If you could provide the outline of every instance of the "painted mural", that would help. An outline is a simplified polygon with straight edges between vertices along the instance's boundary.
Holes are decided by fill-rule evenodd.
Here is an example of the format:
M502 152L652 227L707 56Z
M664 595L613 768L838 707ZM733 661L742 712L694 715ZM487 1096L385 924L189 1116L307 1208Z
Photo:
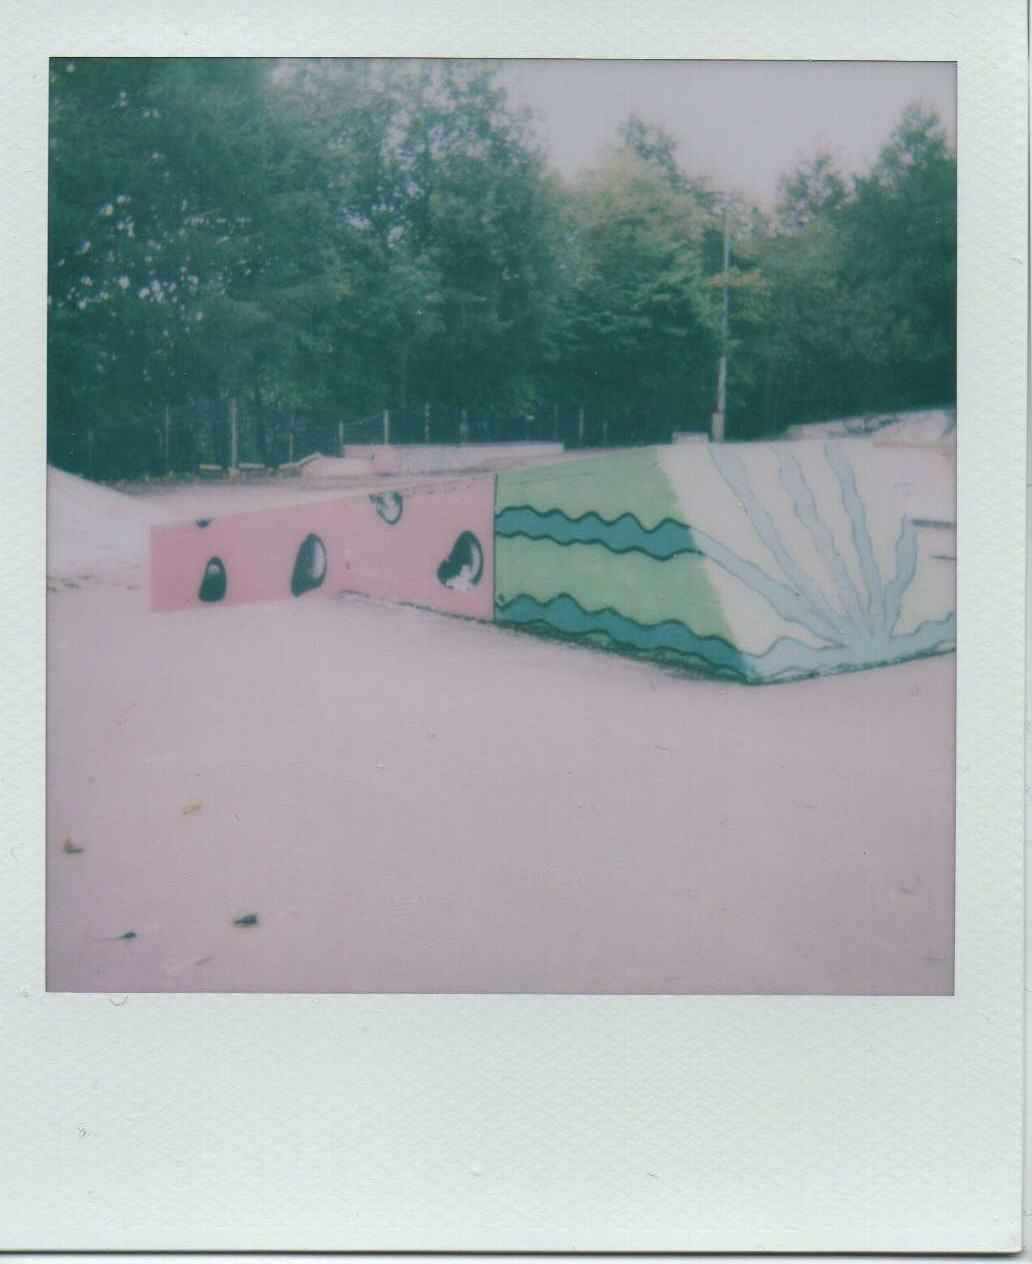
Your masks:
M457 481L157 527L152 530L151 601L153 611L353 592L647 655L746 682L765 683L874 666L950 650L955 646L954 452L944 449L896 451L860 440L742 445L682 445L625 451Z
M493 532L493 481L469 479L419 489L351 497L153 527L151 537L151 610L161 613L200 604L225 604L357 593L472 618L491 619L493 614L493 553L489 546Z
M954 574L949 554L935 553L937 531L952 530L952 467L942 452L928 453L917 479L901 480L893 455L862 443L678 445L499 475L496 499L496 620L669 658L749 682L768 682L872 666L951 649L955 645ZM911 516L905 503L915 487L935 501L935 517Z

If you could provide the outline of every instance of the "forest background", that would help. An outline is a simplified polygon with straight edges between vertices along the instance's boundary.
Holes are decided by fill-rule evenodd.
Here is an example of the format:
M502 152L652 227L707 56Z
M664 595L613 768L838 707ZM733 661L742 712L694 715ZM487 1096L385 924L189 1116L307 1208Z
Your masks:
M223 453L228 400L246 418L249 455L264 464L283 457L288 431L326 448L343 423L350 439L377 438L383 411L394 414L394 438L545 438L608 445L668 441L673 431L707 430L715 406L720 351L728 351L727 438L748 439L777 434L789 424L830 417L954 404L956 385L956 160L939 117L918 103L906 108L870 170L844 174L829 152L817 152L782 175L773 209L713 188L705 173L686 170L669 133L632 115L593 166L568 179L549 166L527 115L512 106L492 62L105 58L53 61L50 75L48 445L52 463L100 478L157 474Z

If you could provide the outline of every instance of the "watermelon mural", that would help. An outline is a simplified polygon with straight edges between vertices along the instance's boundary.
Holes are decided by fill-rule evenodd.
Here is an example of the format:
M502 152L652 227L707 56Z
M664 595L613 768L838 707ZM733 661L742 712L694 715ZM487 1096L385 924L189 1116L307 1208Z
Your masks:
M610 453L548 466L153 528L151 557L151 606L156 611L241 602L358 593L648 656L741 681L765 683L869 667L951 650L955 645L954 457L943 449L903 453L857 440L737 445L678 445Z
M496 519L496 620L668 658L727 676L759 683L874 666L953 649L955 642L953 557L934 551L942 531L951 532L952 467L940 452L928 454L911 485L900 480L897 455L860 442L727 445L672 445L497 476ZM918 518L908 514L905 503L915 481L946 517Z
M489 479L472 479L373 495L364 494L153 527L151 533L151 611L166 612L202 604L217 605L356 593L472 618L491 619L493 611L492 537L493 527L493 485Z

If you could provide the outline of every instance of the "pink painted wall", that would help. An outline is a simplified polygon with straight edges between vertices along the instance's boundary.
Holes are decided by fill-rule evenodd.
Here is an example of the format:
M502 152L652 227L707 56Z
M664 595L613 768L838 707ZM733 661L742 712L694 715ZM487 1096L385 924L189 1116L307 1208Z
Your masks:
M493 477L482 477L396 493L401 499L401 516L391 524L377 509L377 499L367 495L217 517L204 526L195 521L153 526L151 533L150 599L154 613L205 604L199 594L208 561L220 558L226 573L225 595L216 604L302 599L354 592L473 618L493 618ZM326 565L324 582L294 599L290 585L300 545L310 533L319 537L325 549ZM483 563L475 583L459 574L446 586L437 569L450 557L460 536L468 532L477 538ZM397 502L383 506L388 515L397 510Z

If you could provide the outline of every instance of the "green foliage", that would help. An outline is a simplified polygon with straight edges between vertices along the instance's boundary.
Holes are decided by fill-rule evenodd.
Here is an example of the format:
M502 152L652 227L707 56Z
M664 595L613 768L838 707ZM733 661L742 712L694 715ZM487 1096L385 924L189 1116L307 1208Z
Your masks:
M782 180L776 229L763 247L763 267L769 281L772 321L753 351L758 376L751 397L743 403L758 430L775 430L795 420L952 402L955 398L956 318L956 163L938 119L918 106L908 107L869 175L854 177L849 187L824 154Z
M773 219L739 200L730 207L731 264L723 267L723 200L680 166L674 141L660 129L633 116L597 167L569 186L551 172L485 63L90 58L51 64L48 411L52 449L75 454L85 429L147 427L168 406L229 397L343 420L427 399L510 417L557 399L613 421L620 442L645 438L644 416L661 414L666 429L705 426L714 407L724 288L730 311L728 410L731 435L758 435L806 417L951 400L955 390L956 165L936 118L908 109L870 173L847 181L824 153L783 177Z
M671 180L666 165L626 148L610 154L577 188L572 204L571 283L566 303L565 384L572 395L597 410L626 417L641 407L666 409L687 422L712 371L719 340L719 301L703 275L702 248L705 218L693 197Z
M305 350L320 350L320 320L339 280L339 264L329 236L330 216L321 173L304 160L269 83L269 63L244 60L88 60L52 66L50 273L50 425L101 424L184 400L276 384Z
M848 196L847 186L835 167L832 155L822 150L812 161L802 163L793 171L782 176L779 182L776 209L778 230L787 233L800 233L818 222L829 220L842 207Z
M955 397L956 316L956 163L936 118L919 107L909 108L885 147L871 176L855 181L855 192L843 218L840 282L854 297L855 318L851 341L853 360L876 375L881 406Z

